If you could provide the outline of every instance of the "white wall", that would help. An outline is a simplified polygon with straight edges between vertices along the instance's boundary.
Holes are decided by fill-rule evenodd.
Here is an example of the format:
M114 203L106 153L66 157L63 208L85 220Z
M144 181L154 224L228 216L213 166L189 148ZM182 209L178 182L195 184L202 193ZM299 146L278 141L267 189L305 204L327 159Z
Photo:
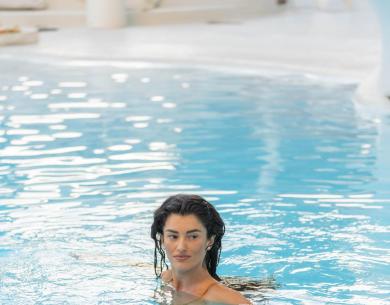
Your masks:
M376 10L380 25L381 30L382 44L382 52L381 65L379 71L379 86L383 94L390 97L390 0L374 0L373 3Z

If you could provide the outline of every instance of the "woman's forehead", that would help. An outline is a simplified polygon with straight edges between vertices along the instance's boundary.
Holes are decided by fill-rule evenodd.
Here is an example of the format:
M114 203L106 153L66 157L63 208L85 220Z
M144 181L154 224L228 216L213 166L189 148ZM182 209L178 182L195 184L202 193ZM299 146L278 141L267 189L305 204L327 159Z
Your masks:
M206 231L206 229L202 223L197 216L192 214L186 215L174 214L170 214L172 215L169 215L165 223L164 230L186 231L195 230Z

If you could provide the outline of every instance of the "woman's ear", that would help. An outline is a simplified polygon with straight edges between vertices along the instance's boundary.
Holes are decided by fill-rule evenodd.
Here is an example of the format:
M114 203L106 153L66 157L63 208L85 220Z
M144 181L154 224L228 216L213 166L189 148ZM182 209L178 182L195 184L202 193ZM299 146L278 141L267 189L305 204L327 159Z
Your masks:
M208 243L208 247L210 247L211 248L214 243L215 237L215 235L212 235L209 240Z

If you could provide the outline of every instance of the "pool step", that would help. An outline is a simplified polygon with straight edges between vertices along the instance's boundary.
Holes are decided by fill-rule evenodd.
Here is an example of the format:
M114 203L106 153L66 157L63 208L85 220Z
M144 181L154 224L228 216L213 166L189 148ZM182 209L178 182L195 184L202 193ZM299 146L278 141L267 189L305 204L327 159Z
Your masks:
M85 25L85 14L84 10L73 10L47 9L49 10L29 11L0 11L0 25L15 25L31 27L45 28L49 28L53 27L57 28L70 27L79 27Z
M160 6L161 7L169 8L188 7L204 7L211 6L223 8L242 7L260 8L266 6L276 6L276 0L265 0L261 1L257 0L212 0L214 1L206 0L185 0L187 1L179 0L162 0Z
M199 0L195 1L191 0L162 0L161 5L156 8L143 10L139 1L127 0L129 25L150 25L180 23L197 22L227 22L243 18L254 17L259 15L276 11L278 9L274 0L265 0L261 1L255 0ZM41 28L55 28L82 27L86 25L85 0L48 0L48 9L44 10L29 10L7 11L0 11L0 25L8 25L33 26Z
M49 9L58 10L84 10L86 0L49 0L47 1Z

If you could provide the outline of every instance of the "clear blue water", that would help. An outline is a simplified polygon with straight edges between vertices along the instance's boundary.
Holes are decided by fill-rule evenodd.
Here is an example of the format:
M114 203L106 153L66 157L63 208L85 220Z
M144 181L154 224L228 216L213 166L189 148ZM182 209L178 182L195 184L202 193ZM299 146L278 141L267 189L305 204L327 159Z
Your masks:
M258 304L324 304L379 305L390 304L390 207L390 160L390 116L383 112L365 116L358 112L353 101L354 84L332 82L301 75L277 74L250 74L199 68L130 63L21 61L2 57L0 64L0 304L158 304L158 284L151 269L153 245L149 237L152 211L169 195L180 192L196 193L206 197L217 207L228 225L219 273L226 276L243 276L259 279L273 277L280 287L276 290L263 290L248 295Z

